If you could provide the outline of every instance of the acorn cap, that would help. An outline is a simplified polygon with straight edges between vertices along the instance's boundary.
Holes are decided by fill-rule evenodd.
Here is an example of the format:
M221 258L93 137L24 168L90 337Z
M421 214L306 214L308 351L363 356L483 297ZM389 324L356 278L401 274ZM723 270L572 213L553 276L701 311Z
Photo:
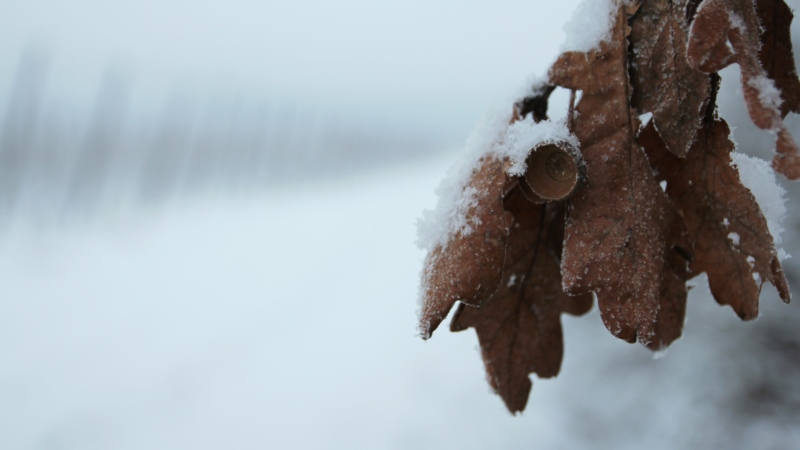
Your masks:
M585 167L583 159L578 148L567 142L557 142L532 149L527 159L527 170L523 177L523 192L534 202L558 201L568 198L581 188L585 178Z

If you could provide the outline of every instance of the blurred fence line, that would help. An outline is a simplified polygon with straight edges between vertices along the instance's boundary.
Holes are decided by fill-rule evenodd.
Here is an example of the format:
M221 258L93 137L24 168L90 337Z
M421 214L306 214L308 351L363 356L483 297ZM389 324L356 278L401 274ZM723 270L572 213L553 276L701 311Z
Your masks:
M175 94L167 98L159 118L129 118L129 88L123 77L109 73L101 84L90 114L85 118L60 105L49 104L46 93L47 58L32 52L23 55L14 78L0 130L0 230L17 216L43 225L56 224L73 215L89 217L105 209L129 205L156 205L169 198L222 190L247 190L311 179L346 176L358 171L420 157L442 150L441 143L428 136L405 134L399 131L377 130L351 123L302 105L253 104L237 97L229 101L197 99Z

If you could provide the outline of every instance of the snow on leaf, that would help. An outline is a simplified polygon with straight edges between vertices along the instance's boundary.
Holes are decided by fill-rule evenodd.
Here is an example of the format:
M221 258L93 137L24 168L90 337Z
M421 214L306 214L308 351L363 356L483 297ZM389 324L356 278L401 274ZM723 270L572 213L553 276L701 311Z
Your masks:
M778 183L774 172L766 162L758 158L737 152L731 152L731 162L738 171L741 183L750 190L759 206L762 213L766 219L769 231L773 238L775 245L782 244L783 221L786 214L785 197L786 192Z
M475 213L475 208L480 192L470 185L475 172L487 157L510 162L507 168L509 175L522 175L526 169L526 159L534 148L561 142L577 147L579 143L576 137L570 133L564 124L552 122L546 119L547 102L553 87L534 86L533 95L516 104L511 118L506 114L497 113L488 115L480 122L467 141L465 149L460 159L450 170L436 191L439 199L435 209L423 211L422 218L417 222L418 246L430 252L441 246L446 247L454 238L470 235L481 220Z
M776 110L780 108L783 102L780 91L776 88L774 83L771 79L764 75L759 75L749 80L748 84L754 89L763 108Z
M526 172L527 168L526 160L532 149L561 142L566 142L578 148L579 143L576 137L570 133L564 124L553 122L547 120L538 122L532 117L527 117L511 124L507 129L501 141L496 147L495 153L500 157L507 158L511 164L507 172L512 176L521 176Z
M445 245L440 245L427 254L423 269L422 292L423 299L420 314L420 334L427 340L446 316L457 300L478 306L493 294L500 282L509 229L508 218L504 212L502 202L506 177L506 164L501 160L490 156L483 159L479 167L474 171L468 187L476 191L474 202L469 205L467 215L479 218L474 224L472 233L457 234Z
M776 155L772 163L774 168L788 178L794 180L800 179L800 151L783 122L780 107L782 103L778 91L764 70L759 59L759 52L761 48L761 30L758 17L752 0L705 0L699 7L691 27L687 51L688 60L691 65L707 73L716 72L734 62L740 65L743 91L746 105L753 123L761 129L770 130L777 134Z
M507 126L509 119L507 114L495 113L489 114L480 121L466 142L464 151L459 159L449 170L447 175L437 188L438 203L434 209L424 211L421 219L417 223L417 246L430 252L439 247L446 247L453 238L469 236L477 219L474 214L469 214L475 212L477 190L469 186L486 155L501 138Z

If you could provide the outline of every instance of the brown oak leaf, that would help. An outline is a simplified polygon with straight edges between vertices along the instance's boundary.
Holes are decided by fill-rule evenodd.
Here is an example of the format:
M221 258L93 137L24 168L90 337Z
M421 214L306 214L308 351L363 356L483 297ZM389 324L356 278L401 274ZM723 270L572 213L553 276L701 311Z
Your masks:
M710 118L698 134L698 138L685 159L678 158L668 152L652 123L642 130L638 140L646 150L659 179L667 182L666 193L673 199L685 222L696 255L690 266L693 277L706 271L712 293L719 304L731 306L740 318L747 320L757 318L760 292L764 282L768 281L775 285L782 299L788 303L790 294L766 221L753 195L740 181L737 168L731 165L731 155L735 146L729 139L730 127L722 120Z
M467 187L475 192L475 203L467 210L467 217L478 218L470 234L457 233L446 245L437 247L427 255L424 265L422 282L423 302L420 314L420 334L427 340L447 315L457 300L475 306L480 305L492 295L499 285L502 277L502 269L509 231L509 219L503 209L504 188L507 182L505 161L486 155L474 171Z
M746 105L753 123L761 129L770 130L777 134L776 155L772 163L775 170L793 180L800 179L800 151L783 123L780 107L782 102L780 93L765 72L759 59L761 31L758 17L752 0L705 0L699 7L692 23L687 50L687 56L690 64L707 73L716 72L734 62L740 66L742 86Z
M640 114L651 112L656 126L670 151L681 157L686 155L700 126L708 96L709 88L708 76L690 65L686 58L686 46L689 23L686 12L688 0L649 0L644 2L631 21L630 43L633 48L632 57L631 83L633 87L632 105Z
M780 90L783 101L781 105L781 115L785 117L790 112L800 113L800 82L795 65L790 31L793 13L783 0L758 0L755 5L762 30L760 39L762 44L759 54L760 61L770 79L774 80L776 87Z
M549 72L551 83L584 92L576 110L578 118L574 132L580 141L586 165L587 187L569 201L562 261L562 274L565 291L570 294L579 294L591 290L595 292L603 321L614 335L629 342L638 341L654 349L666 346L679 335L686 296L685 285L680 282L687 274L688 240L677 212L656 181L644 153L635 140L639 124L630 107L630 86L628 76L628 38L627 16L624 10L619 10L610 41L601 42L598 48L588 53L570 52L561 55ZM671 316L681 315L680 321Z
M461 304L453 317L450 331L462 331L474 326L478 336L489 382L513 414L525 408L532 385L528 374L535 373L542 378L556 377L560 369L563 353L562 329L560 319L560 313L584 314L592 307L591 293L569 298L562 290L559 263L564 210L563 203L534 204L528 201L520 189L516 187L508 196L505 203L513 218L502 281L498 290L484 306L477 308Z

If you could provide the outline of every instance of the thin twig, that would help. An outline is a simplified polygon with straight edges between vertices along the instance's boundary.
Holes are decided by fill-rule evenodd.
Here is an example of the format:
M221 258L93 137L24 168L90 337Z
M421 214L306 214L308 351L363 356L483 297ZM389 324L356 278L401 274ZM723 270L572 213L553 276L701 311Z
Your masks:
M570 93L569 105L567 119L567 126L569 131L572 133L573 129L574 107L576 95L576 92L573 88Z

